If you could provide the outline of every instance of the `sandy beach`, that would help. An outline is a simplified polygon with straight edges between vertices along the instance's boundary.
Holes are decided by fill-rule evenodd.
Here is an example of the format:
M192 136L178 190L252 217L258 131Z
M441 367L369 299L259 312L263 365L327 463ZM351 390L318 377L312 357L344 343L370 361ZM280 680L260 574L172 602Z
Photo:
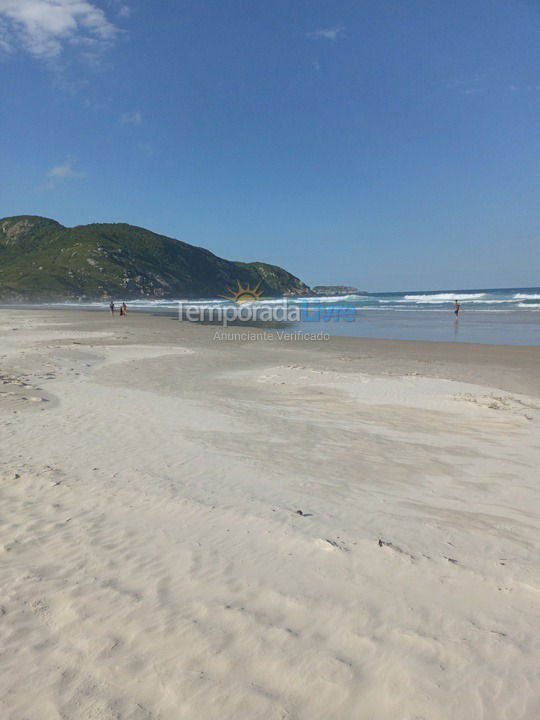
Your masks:
M102 312L0 310L0 653L0 716L7 720L533 720L540 717L540 480L540 348L332 338L326 342L215 341L216 329L138 313L121 320Z

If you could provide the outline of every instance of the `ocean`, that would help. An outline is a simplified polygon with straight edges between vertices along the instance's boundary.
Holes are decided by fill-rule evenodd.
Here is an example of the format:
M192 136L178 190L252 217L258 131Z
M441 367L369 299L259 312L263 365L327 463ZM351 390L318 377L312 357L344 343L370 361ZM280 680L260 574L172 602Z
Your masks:
M331 335L410 340L503 344L510 345L540 345L540 287L528 288L478 289L393 292L358 295L260 299L247 305L256 306L258 311L279 306L297 307L303 317L288 324L291 330L310 333L323 332ZM207 298L189 300L179 299L170 300L135 300L128 303L131 310L171 315L176 314L180 303L186 308L190 307L209 310L236 306L230 301ZM64 306L106 308L108 303L93 303L85 304L65 303ZM461 306L459 318L455 319L453 312L453 300L458 299Z

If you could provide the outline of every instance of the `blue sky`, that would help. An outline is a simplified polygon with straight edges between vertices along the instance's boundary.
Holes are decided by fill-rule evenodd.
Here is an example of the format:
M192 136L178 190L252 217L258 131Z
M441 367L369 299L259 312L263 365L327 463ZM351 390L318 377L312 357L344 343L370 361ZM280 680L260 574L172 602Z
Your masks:
M351 284L371 291L540 285L540 4L507 0L273 0L265 3L249 0L0 0L0 78L2 83L0 216L39 213L71 226L94 221L126 221L199 245L229 259L266 261L282 265L310 284Z

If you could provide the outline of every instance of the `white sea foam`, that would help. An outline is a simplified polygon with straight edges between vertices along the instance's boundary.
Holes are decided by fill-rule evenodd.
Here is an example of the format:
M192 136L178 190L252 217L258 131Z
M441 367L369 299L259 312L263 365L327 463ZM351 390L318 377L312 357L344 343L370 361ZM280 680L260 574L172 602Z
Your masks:
M440 302L457 300L462 301L471 300L485 297L486 293L461 294L459 293L436 293L432 294L410 295L404 295L404 300L414 301L426 303L427 302L440 301Z
M439 299L431 300L414 301L403 298L404 299L388 300L380 301L383 303L416 304L417 305L446 305L451 301ZM456 299L467 304L488 304L515 303L515 301L511 299L467 299L463 299L463 296Z
M314 297L290 297L286 300L296 302L300 304L305 303L332 303L345 301L366 299L367 296L360 296L352 294L353 295L327 296L322 295Z
M315 306L320 306L321 311L348 310L351 306L362 312L369 310L447 312L445 308L455 299L476 312L500 312L518 310L538 310L540 306L540 299L540 293L509 293L505 296L499 293L435 293L413 294L396 297L378 297L366 295L343 295L307 297L300 296L265 298L242 304L259 308L270 307L304 307L310 310ZM192 306L203 310L210 311L222 307L237 307L234 301L222 298L172 299L159 299L141 298L127 301L129 307L146 311L176 311L180 303L185 308ZM81 302L68 301L61 303L52 303L49 305L78 308L108 309L108 301L95 301ZM123 299L119 297L114 299L118 305Z

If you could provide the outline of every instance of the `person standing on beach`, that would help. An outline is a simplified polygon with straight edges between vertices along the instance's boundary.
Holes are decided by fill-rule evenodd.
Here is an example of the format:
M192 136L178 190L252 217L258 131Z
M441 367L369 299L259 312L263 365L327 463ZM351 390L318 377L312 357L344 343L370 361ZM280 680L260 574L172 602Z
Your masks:
M111 299L109 306L110 310L112 316L114 316L115 310L115 305L113 300Z
M125 303L126 302L123 302L120 309L120 316L123 317L127 315L127 307Z
M457 320L459 313L460 309L460 305L457 299L455 299L454 302L453 311L456 318Z

